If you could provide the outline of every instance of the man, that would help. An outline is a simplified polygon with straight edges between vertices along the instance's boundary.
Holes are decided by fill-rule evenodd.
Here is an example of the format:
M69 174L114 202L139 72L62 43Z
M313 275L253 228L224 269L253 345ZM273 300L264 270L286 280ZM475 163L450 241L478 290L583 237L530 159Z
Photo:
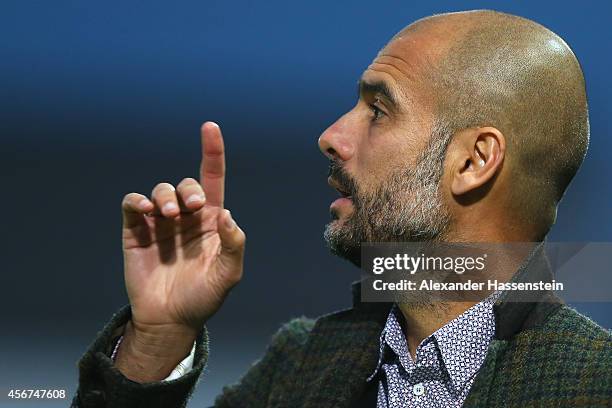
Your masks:
M361 242L542 242L555 219L557 205L586 154L589 134L587 105L583 75L574 54L560 37L532 21L498 12L476 11L439 15L419 20L398 33L379 53L361 77L358 104L324 132L319 139L320 150L331 160L329 184L342 194L330 207L333 218L324 235L333 253L359 264ZM220 407L265 407L609 406L612 388L611 335L545 291L526 303L511 293L494 293L479 301L437 303L427 299L397 304L359 302L359 284L354 286L354 307L313 320L299 319L289 322L275 335L265 355L234 386L226 387L214 405ZM79 389L73 403L77 407L183 407L206 363L208 353L206 323L241 277L246 236L224 207L224 149L220 128L210 121L202 126L203 157L200 182L185 178L176 188L164 182L155 187L150 198L133 192L123 199L125 280L131 304L114 317L80 361ZM520 265L509 265L517 282L550 275L544 256L537 249Z

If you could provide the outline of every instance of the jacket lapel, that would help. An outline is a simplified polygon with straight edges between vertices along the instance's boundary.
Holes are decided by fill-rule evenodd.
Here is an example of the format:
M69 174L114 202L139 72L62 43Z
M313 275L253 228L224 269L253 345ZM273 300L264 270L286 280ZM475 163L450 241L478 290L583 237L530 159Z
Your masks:
M553 312L564 303L552 291L505 291L498 299L494 306L496 325L496 339L505 340L510 339L519 332L540 325ZM549 282L553 281L553 274L545 250L545 242L541 242L534 249L527 259L512 278L511 282L523 283L532 282Z
M476 377L464 404L465 408L474 406L488 406L487 400L490 395L492 385L498 371L498 367L501 361L508 358L507 353L508 347L515 335L523 331L540 325L555 311L564 303L553 293L549 291L505 291L500 297L494 306L496 325L496 332L487 352L486 358ZM511 282L550 282L554 276L544 250L545 242L538 244L511 280Z
M294 382L295 388L289 396L293 403L289 406L315 407L319 408L332 407L336 408L349 407L361 399L370 383L365 380L374 370L378 361L379 347L379 338L391 306L389 303L375 303L363 304L359 303L360 287L358 283L353 285L353 295L355 303L353 308L324 316L318 319L309 337L303 362L298 371L299 382Z

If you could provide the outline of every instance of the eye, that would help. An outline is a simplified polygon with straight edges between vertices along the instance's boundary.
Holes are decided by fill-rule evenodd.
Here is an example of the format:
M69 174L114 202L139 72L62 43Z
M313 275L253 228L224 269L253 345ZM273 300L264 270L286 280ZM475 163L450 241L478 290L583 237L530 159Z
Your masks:
M385 115L385 112L378 107L374 102L373 104L369 104L369 108L370 108L373 114L371 121L374 122L381 118L381 117ZM378 100L375 101L378 102Z

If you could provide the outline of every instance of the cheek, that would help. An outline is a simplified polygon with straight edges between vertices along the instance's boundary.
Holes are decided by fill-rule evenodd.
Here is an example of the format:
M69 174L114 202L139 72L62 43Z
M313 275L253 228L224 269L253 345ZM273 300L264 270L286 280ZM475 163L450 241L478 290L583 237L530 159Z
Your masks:
M439 189L441 196L445 203L451 203L455 200L452 192L452 188L453 178L452 172L448 171L447 164L446 160L444 164L442 176L439 182Z
M364 150L363 154L359 156L355 176L360 188L365 192L372 193L376 191L382 183L388 182L393 174L403 173L408 169L413 167L414 155L411 151L402 150L398 147L390 144L381 148Z
M382 124L369 128L366 136L356 139L354 159L351 168L353 174L360 187L364 191L373 192L383 182L389 179L390 175L405 171L415 166L416 162L428 140L428 132L423 129L423 124L412 121L404 121Z
M362 170L355 178L360 196L365 197L373 198L373 196L379 193L381 186L386 185L389 181L394 173L393 168L383 163L382 165L377 160L371 163L365 164Z
M384 177L384 165L377 160L371 155L360 155L359 158L356 162L356 168L354 172L354 177L361 194L369 194L374 191L376 187Z

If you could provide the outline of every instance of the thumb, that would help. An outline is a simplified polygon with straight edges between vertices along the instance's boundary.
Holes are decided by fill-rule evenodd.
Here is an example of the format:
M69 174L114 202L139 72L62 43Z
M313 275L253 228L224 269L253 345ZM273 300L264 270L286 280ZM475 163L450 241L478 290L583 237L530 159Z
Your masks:
M237 281L240 280L242 273L244 250L246 238L245 234L236 223L233 219L229 210L225 209L218 214L218 231L221 241L220 261L232 275L236 274Z

